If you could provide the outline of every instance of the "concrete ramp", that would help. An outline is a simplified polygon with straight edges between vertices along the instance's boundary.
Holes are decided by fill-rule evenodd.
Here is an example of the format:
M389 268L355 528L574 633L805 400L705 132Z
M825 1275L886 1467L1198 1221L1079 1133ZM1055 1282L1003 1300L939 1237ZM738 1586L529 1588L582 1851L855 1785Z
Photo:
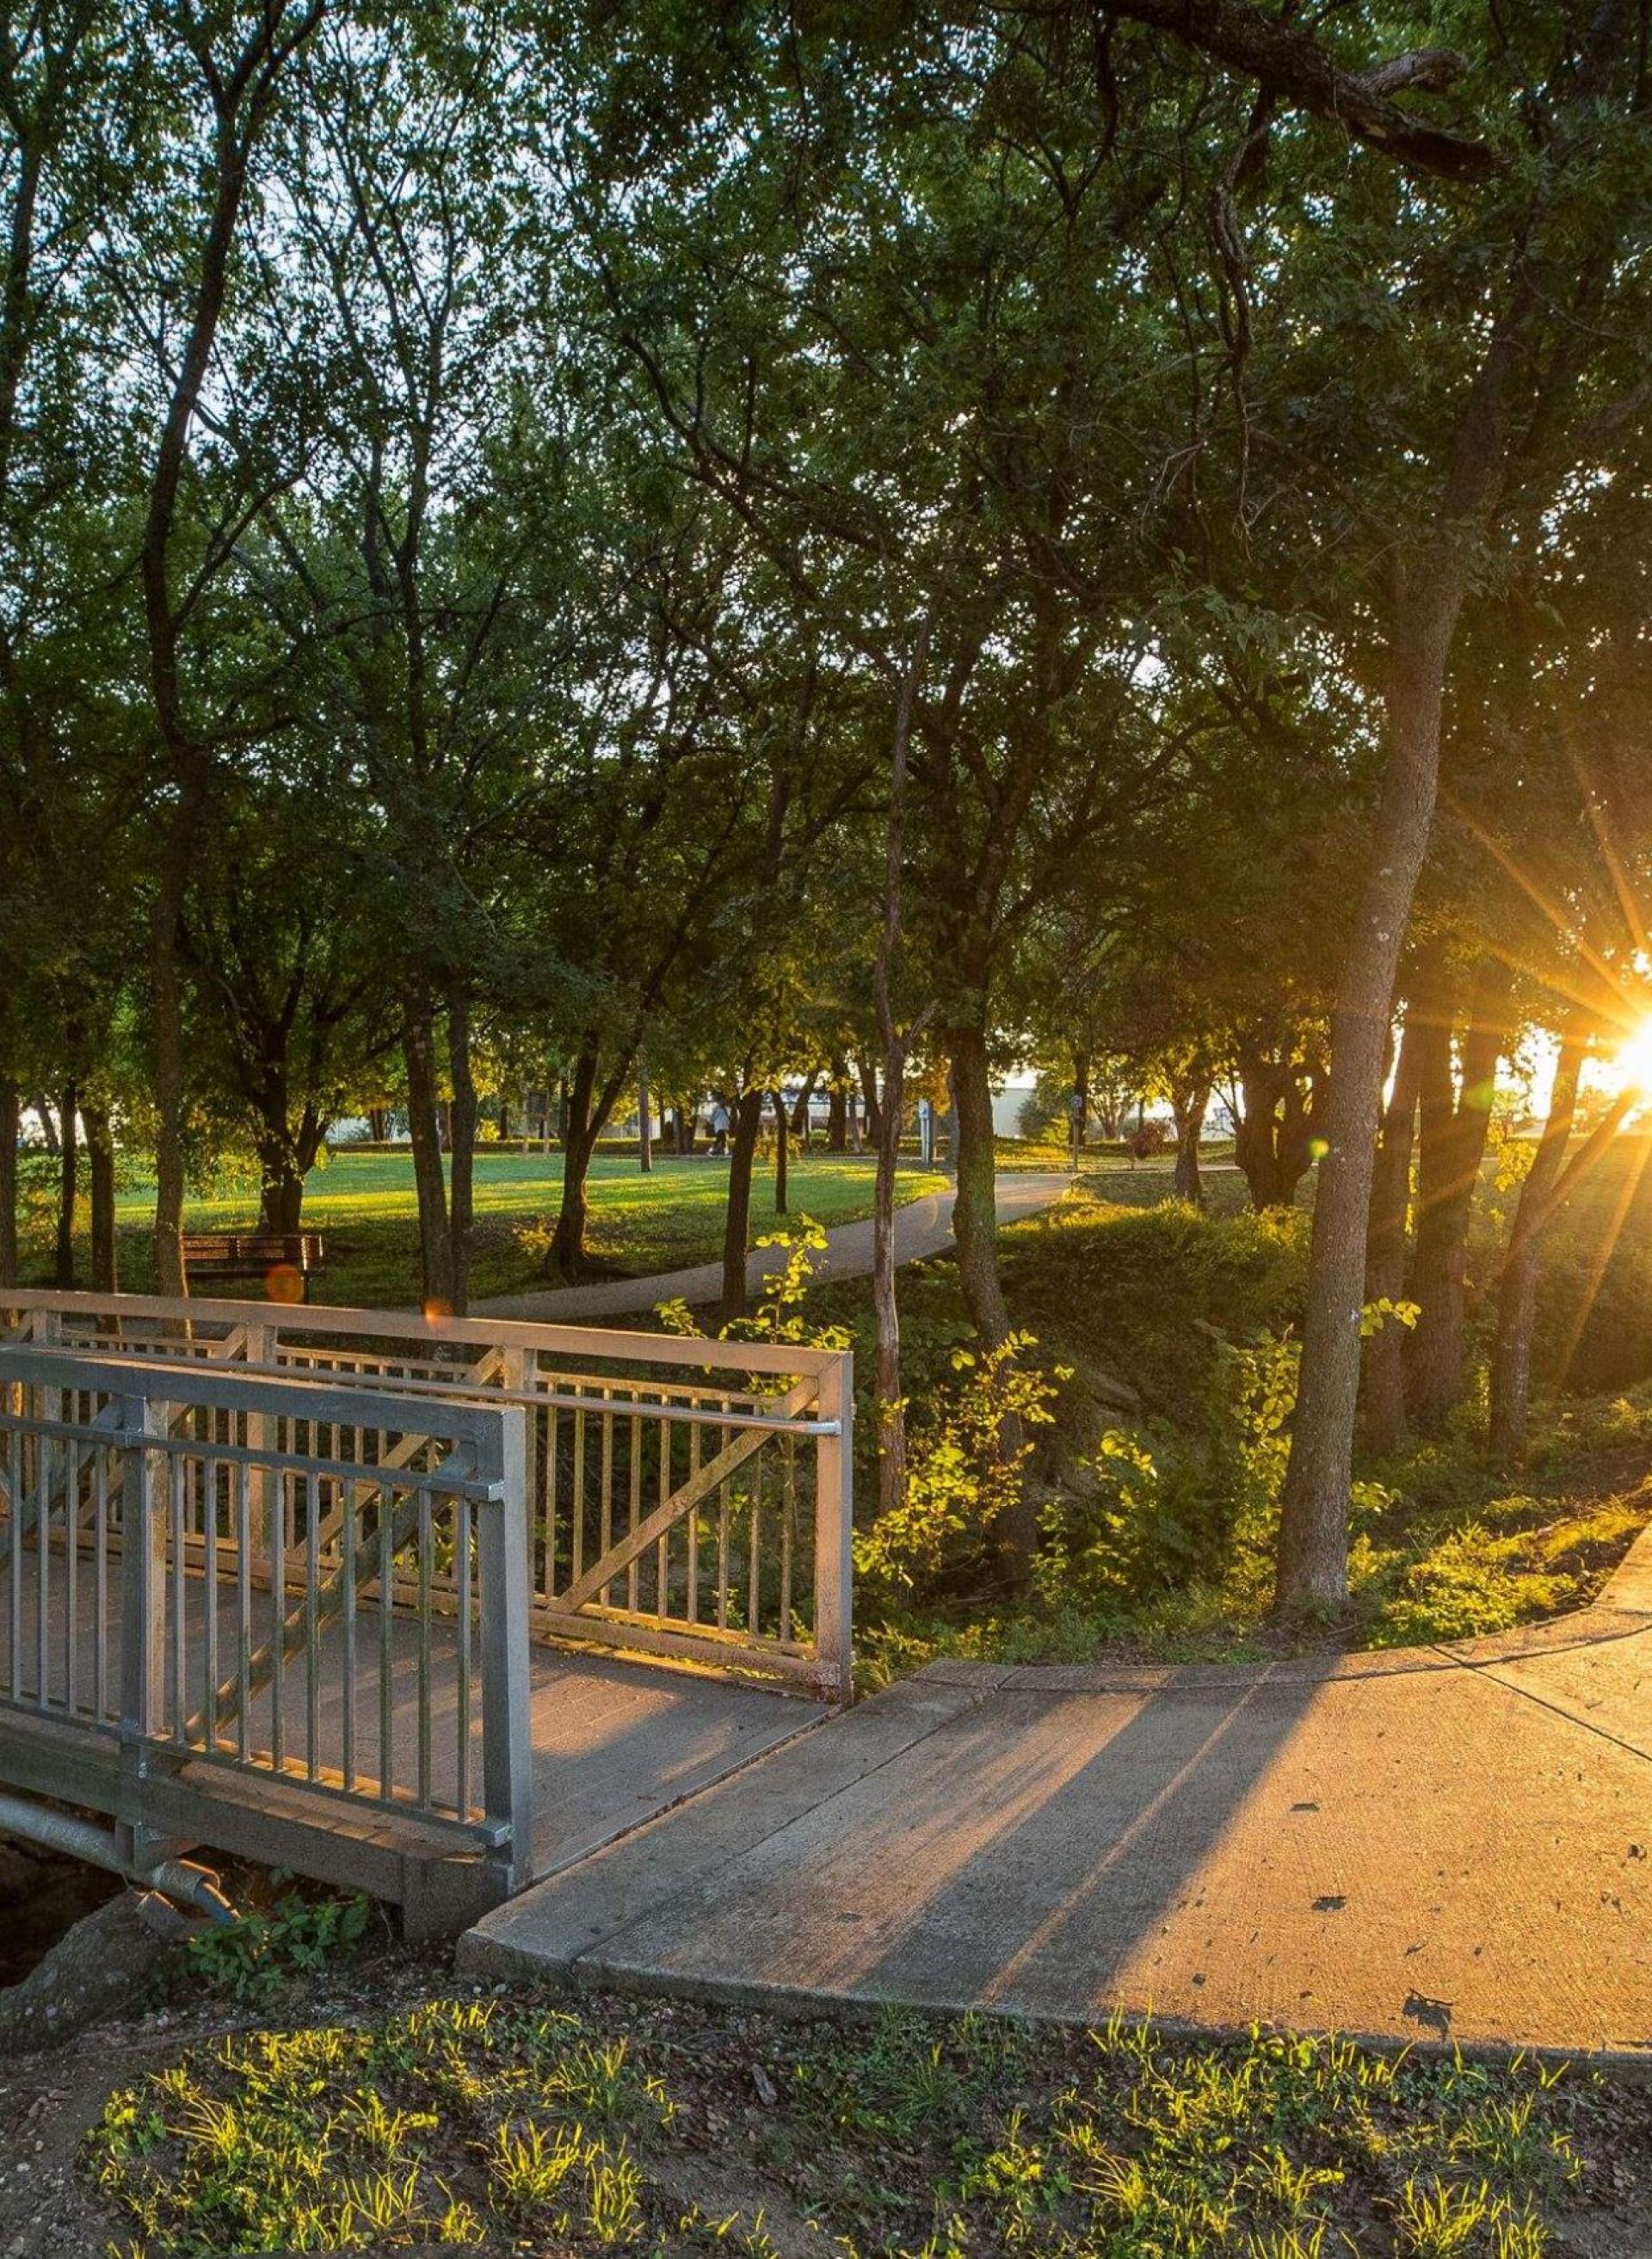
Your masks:
M763 2001L905 2002L1093 2020L1118 2007L1221 2028L1262 2020L1378 2035L1652 2052L1652 1614L1634 1600L1506 1640L1244 1669L1072 1670L941 1666L834 1720L620 1842L495 1909L459 1942L461 1967Z

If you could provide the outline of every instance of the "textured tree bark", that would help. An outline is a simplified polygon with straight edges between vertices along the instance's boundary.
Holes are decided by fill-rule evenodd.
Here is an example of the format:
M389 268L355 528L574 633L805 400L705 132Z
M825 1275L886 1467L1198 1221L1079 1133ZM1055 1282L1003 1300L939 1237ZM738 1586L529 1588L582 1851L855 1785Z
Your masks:
M1463 592L1466 552L1456 544L1443 544L1421 565L1395 624L1387 703L1389 755L1370 859L1332 1018L1330 1088L1311 1244L1299 1393L1282 1502L1275 1607L1283 1614L1342 1607L1347 1593L1348 1513L1359 1375L1365 1250L1390 1008L1406 926L1430 837L1437 787L1441 714L1446 667Z
M445 1315L452 1309L454 1291L445 1180L441 1149L433 1031L428 1017L411 1017L403 1029L402 1045L408 1087L408 1112L419 1217L423 1299L427 1314Z
M809 1127L811 1102L820 1078L818 1071L811 1070L803 1081L792 1111L791 1124L793 1134L801 1141L803 1150L807 1151L809 1144Z
M905 1070L912 1031L901 1026L894 1008L894 980L901 942L909 747L914 709L928 659L929 628L927 619L919 628L899 702L892 752L881 920L873 973L873 997L884 1077L881 1106L876 1116L872 1286L875 1329L874 1415L876 1425L879 1514L890 1514L904 1502L907 1475L907 1445L895 1248L895 1191L900 1157ZM872 1096L876 1077L869 1079L868 1095Z
M1462 1395L1468 1231L1489 1132L1496 1066L1506 1038L1512 973L1495 961L1483 965L1476 977L1458 1062L1460 1087L1453 1083L1450 1017L1427 1025L1421 1064L1416 1234L1406 1295L1418 1304L1418 1320L1405 1350L1408 1406L1413 1421L1424 1432L1436 1431Z
M1171 1105L1176 1130L1176 1147L1172 1182L1174 1195L1196 1206L1202 1206L1203 1199L1200 1165L1200 1144L1213 1090L1209 1082L1197 1082L1177 1087L1171 1094Z
M881 1135L881 1107L876 1064L870 1056L862 1054L857 1062L864 1107L866 1137L875 1150L879 1147Z
M788 1214L788 1170L789 1117L783 1093L777 1088L772 1095L775 1128L774 1207L777 1216Z
M90 1284L95 1293L113 1293L118 1291L117 1244L115 1213L115 1156L110 1115L106 1105L82 1101L81 1113L87 1137L90 1201Z
M751 1196L754 1160L764 1106L764 1091L755 1084L739 1094L731 1110L729 1182L723 1245L722 1314L725 1322L745 1315L748 1308L747 1259L749 1251Z
M832 1059L830 1065L827 1141L827 1151L836 1155L848 1151L849 1139L847 1101L848 1067L845 1060L839 1055Z
M1364 1295L1367 1301L1402 1300L1404 1294L1412 1155L1424 1039L1414 1013L1408 1011L1400 1038L1390 1100L1384 1114L1374 1173L1367 1237ZM1365 1436L1374 1451L1392 1452L1403 1443L1406 1424L1404 1360L1404 1328L1390 1321L1364 1344L1364 1391Z
M1575 1121L1578 1079L1586 1045L1580 1033L1569 1028L1563 1037L1548 1113L1537 1149L1520 1190L1499 1280L1496 1328L1491 1361L1488 1445L1492 1459L1506 1464L1517 1462L1524 1452L1530 1390L1531 1358L1543 1231L1552 1212L1550 1203L1562 1172Z
M0 1286L18 1284L18 1156L21 1130L21 1092L16 1080L0 1077Z
M960 1282L970 1319L983 1346L997 1347L1012 1330L996 1264L995 1163L989 1063L985 1030L978 1026L954 1026L946 1036L952 1072L954 1150L957 1157L957 1191L952 1219Z
M56 1230L54 1285L63 1291L75 1288L75 1224L78 1190L79 1138L77 1130L78 1095L75 1086L71 1082L64 1087L59 1108L61 1125L61 1151L60 1159L60 1192Z
M587 1187L588 1170L600 1128L593 1109L599 1061L595 1038L587 1038L575 1060L573 1079L563 1086L561 1140L563 1150L563 1176L558 1220L544 1267L549 1276L567 1279L576 1278L585 1265L588 1202Z

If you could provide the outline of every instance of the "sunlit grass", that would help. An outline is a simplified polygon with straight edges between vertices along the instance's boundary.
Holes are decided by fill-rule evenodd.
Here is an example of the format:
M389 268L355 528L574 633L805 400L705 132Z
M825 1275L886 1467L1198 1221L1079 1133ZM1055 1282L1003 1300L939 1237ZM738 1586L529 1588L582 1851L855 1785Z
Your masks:
M967 2259L1013 2251L1032 2259L1187 2259L1219 2249L1257 2259L1411 2254L1411 2259L1531 2259L1545 2251L1582 2170L1599 2083L1518 2058L1499 2067L1257 2031L1238 2044L1193 2044L1123 2021L1086 2035L895 2012L839 2033L673 2012L651 2028L648 2009L600 2004L579 2013L491 2000L431 2003L367 2029L259 2033L206 2046L113 2096L85 2145L85 2169L107 2201L124 2249L146 2259L203 2259L231 2251L390 2248L429 2241L578 2252L716 2250L770 2259L773 2207L833 2259ZM728 2202L710 2210L683 2198L709 2161Z
M345 1147L308 1179L303 1222L327 1237L327 1272L312 1283L312 1299L336 1304L410 1305L419 1295L416 1197L409 1154L353 1151ZM603 1155L592 1165L588 1252L609 1273L645 1275L711 1261L720 1255L728 1186L726 1162L659 1156L646 1176L631 1158ZM478 1229L473 1277L474 1297L523 1292L545 1284L535 1249L518 1238L518 1230L553 1221L561 1194L561 1156L484 1148L477 1155L475 1196ZM872 1209L873 1172L870 1158L800 1153L790 1163L787 1219L774 1210L772 1163L759 1163L752 1186L751 1231L759 1237L806 1214L827 1227L866 1218ZM120 1196L122 1283L130 1292L146 1289L153 1275L147 1233L152 1194L139 1182ZM189 1230L246 1229L257 1222L257 1187L249 1181L188 1201L184 1222ZM913 1165L901 1172L898 1197L906 1201L942 1187L945 1178Z

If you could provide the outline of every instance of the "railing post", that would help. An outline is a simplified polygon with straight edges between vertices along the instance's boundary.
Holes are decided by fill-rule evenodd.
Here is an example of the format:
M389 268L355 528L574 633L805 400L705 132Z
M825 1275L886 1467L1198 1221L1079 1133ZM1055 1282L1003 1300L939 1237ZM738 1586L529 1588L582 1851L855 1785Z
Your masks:
M166 1408L146 1398L127 1396L119 1400L119 1426L126 1453L122 1492L120 1738L123 1771L135 1787L146 1775L146 1746L165 1735L166 1671L167 1465L165 1453L154 1448L152 1440L166 1435Z
M481 1457L483 1479L500 1483L502 1494L497 1501L482 1501L478 1509L479 1600L481 1619L485 1815L508 1891L515 1892L532 1880L534 1850L533 1772L530 1657L529 1497L527 1482L529 1407L511 1404L502 1408L497 1429Z
M835 1423L836 1431L817 1438L816 1472L815 1591L815 1641L819 1689L825 1698L846 1703L852 1692L852 1603L853 1412L852 1355L844 1352L834 1354L820 1381L816 1407L819 1419Z
M254 1464L249 1471L249 1550L253 1563L263 1564L269 1559L268 1538L273 1485L271 1469L266 1464ZM250 1324L245 1329L245 1354L247 1365L274 1367L277 1360L277 1335L274 1326ZM276 1443L275 1421L267 1413L248 1413L246 1417L246 1445L250 1451L271 1454Z

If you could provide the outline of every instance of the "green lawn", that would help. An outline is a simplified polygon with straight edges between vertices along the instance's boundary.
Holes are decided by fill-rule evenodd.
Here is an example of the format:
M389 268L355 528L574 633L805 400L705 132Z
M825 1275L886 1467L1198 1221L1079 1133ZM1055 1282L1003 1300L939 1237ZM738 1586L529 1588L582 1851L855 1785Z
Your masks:
M399 1152L352 1153L346 1147L311 1173L307 1189L304 1225L327 1236L328 1270L313 1286L313 1300L335 1303L393 1307L417 1300L417 1207L410 1155ZM652 1173L644 1176L632 1159L602 1158L590 1173L589 1252L607 1275L646 1275L715 1258L720 1253L727 1189L727 1163L657 1156ZM538 1253L520 1237L524 1229L553 1222L560 1195L561 1156L483 1149L476 1164L477 1244L472 1286L474 1298L525 1291L542 1282ZM790 1172L789 1221L806 1215L828 1226L866 1217L872 1208L873 1165L870 1158L812 1155L794 1157ZM118 1201L123 1286L142 1292L153 1278L146 1228L153 1194L146 1183L132 1183ZM248 1227L257 1221L256 1189L251 1187L187 1203L187 1229ZM786 1222L774 1215L772 1165L759 1165L752 1193L752 1235L763 1236ZM901 1171L900 1197L909 1201L942 1186L944 1178L913 1165Z

